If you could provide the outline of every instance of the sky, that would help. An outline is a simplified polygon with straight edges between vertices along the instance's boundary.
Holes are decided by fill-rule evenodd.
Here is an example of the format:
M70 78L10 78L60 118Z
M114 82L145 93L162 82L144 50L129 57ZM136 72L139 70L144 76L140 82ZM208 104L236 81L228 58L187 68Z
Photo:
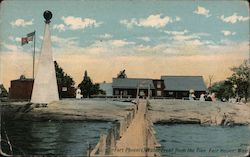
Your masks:
M50 25L53 54L54 58L67 74L73 77L77 86L83 78L84 71L86 70L94 82L111 82L113 77L116 77L120 70L126 69L127 76L133 78L154 78L158 79L163 75L202 75L207 84L209 76L213 76L212 82L223 80L231 75L230 68L239 65L249 57L249 9L247 1L233 0L229 1L201 0L91 0L32 0L4 0L0 6L0 83L3 83L7 89L10 85L10 81L19 78L22 74L28 77L32 77L32 63L33 43L21 46L21 37L35 30L36 32L36 65L38 63L44 30L44 25L43 11L50 10L53 14Z

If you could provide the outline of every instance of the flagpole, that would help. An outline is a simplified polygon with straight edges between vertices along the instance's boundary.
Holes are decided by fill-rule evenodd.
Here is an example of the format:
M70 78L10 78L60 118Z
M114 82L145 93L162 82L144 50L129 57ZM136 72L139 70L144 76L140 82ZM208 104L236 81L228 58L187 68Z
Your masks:
M36 79L34 78L34 74L35 62L35 44L36 38L35 29L34 32L34 46L33 59L33 79Z

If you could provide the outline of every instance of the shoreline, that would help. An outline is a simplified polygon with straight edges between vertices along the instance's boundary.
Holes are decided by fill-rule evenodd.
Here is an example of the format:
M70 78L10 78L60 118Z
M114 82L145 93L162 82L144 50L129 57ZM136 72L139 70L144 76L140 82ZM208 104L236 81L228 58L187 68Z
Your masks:
M15 120L40 121L62 121L71 122L73 121L78 122L85 121L92 122L90 121L101 122L112 122L123 119L127 113L129 111L134 107L134 103L105 100L73 100L69 99L67 100L63 100L49 104L45 107L41 107L41 105L33 104L26 102L2 102L1 104L2 114L8 115L10 119ZM179 124L196 124L204 126L235 126L250 125L250 117L245 114L250 112L250 106L245 104L240 105L218 102L215 103L211 102L205 102L181 100L150 100L150 107L149 114L154 124L170 125ZM228 123L222 124L223 117L223 113L230 115L230 120L228 117Z

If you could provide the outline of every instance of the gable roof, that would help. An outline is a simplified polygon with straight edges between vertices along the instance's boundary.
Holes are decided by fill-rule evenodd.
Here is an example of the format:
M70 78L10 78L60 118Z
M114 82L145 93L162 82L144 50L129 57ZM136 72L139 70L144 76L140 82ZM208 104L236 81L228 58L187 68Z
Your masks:
M138 85L140 85L140 89L148 89L148 85L150 85L150 89L154 89L153 81L152 79L138 78L113 78L112 85L113 88L117 88L132 89L137 89Z
M202 76L161 76L161 79L164 80L165 88L165 90L182 91L188 91L192 89L195 91L206 91L207 89L206 85L205 84Z

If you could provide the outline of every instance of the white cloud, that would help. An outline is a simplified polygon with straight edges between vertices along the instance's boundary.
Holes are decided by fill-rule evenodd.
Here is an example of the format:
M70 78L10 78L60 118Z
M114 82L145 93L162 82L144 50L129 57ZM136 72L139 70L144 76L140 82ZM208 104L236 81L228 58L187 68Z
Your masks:
M128 28L132 28L134 26L145 27L160 28L165 26L170 23L177 22L175 21L180 21L180 17L177 17L174 19L168 16L162 16L161 14L157 14L155 15L151 15L146 18L142 18L138 19L133 18L129 20L125 19L126 20L121 20L120 23L124 25Z
M146 42L152 41L151 40L149 37L145 36L141 37L139 37L137 38Z
M208 17L212 16L208 13L211 12L207 9L203 7L199 6L197 8L193 13L200 15L204 15L204 16Z
M59 32L67 30L66 29L66 28L64 24L55 24L54 26L53 24L53 29L57 29Z
M171 23L173 22L172 18L171 18L167 16L163 17L159 14L155 15L151 15L145 19L140 19L139 25L146 27L153 27L157 28L164 27L166 24Z
M108 39L112 38L112 35L107 33L100 35L100 38L103 39Z
M223 15L219 17L223 22L229 23L233 24L237 22L243 22L249 20L249 17L245 17L237 15L237 13L234 13L233 15L226 17Z
M81 17L76 17L70 16L64 17L63 15L62 19L67 27L68 29L73 30L84 29L88 27L98 27L103 23L101 22L97 22L95 19L87 18L82 19Z
M182 35L188 33L188 30L184 29L186 30L180 31L163 31L167 34L176 35Z
M9 36L8 39L14 42L15 41L16 42L20 42L21 44L21 38L19 37Z
M108 50L110 49L123 47L131 45L135 45L136 43L132 41L128 41L127 39L109 39L107 40L97 40L92 44L88 47L99 47L106 48Z
M235 35L236 33L237 32L232 32L227 30L223 30L220 32L224 34L224 36L226 36Z
M72 48L77 46L78 45L78 41L76 40L79 38L73 37L68 38L64 38L57 36L53 36L52 34L51 39L51 40L53 44L57 44L59 47L64 48ZM40 39L43 40L43 36L40 36Z
M12 27L25 27L31 25L33 25L33 19L29 21L25 21L24 19L16 19L16 20L11 22L10 25L11 23Z
M178 21L182 20L181 19L181 18L177 16L175 20Z
M120 23L121 24L125 25L127 28L131 28L135 25L138 25L138 23L136 19L134 18L133 18L129 20L124 19L126 20L121 20Z
M112 40L111 42L112 46L118 47L122 47L128 45L135 44L135 42L130 42L126 40L122 40L118 39L120 40Z
M0 45L1 45L10 51L17 51L23 49L21 47L14 44L8 44L4 42L3 41Z
M172 45L182 46L185 45L190 47L193 46L202 46L206 45L213 44L213 43L209 41L201 40L201 36L209 36L210 34L204 32L196 33L191 33L187 30L186 29L182 31L169 31L165 30L164 33L168 34L173 41L172 40Z
M200 39L200 36L196 34L188 34L189 31L185 29L186 30L180 31L163 31L167 34L172 35L172 39L176 40L177 41L182 41L196 39Z

